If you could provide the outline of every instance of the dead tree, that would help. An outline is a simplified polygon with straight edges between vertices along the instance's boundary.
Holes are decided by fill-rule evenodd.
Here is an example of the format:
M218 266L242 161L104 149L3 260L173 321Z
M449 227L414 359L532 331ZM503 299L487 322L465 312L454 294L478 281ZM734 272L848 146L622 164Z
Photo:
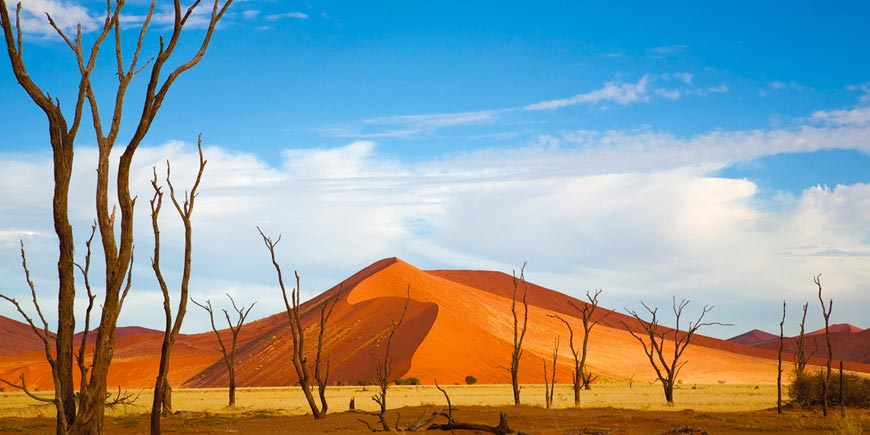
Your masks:
M35 82L27 70L23 56L23 40L20 22L21 4L16 9L13 23L6 0L0 0L0 24L13 74L26 93L46 115L53 158L54 189L52 202L53 220L58 242L58 321L53 356L47 355L55 384L56 433L103 433L106 390L106 378L112 358L117 320L121 310L133 256L133 221L135 200L130 193L130 172L136 150L147 134L169 90L179 76L196 65L204 55L216 27L233 0L214 0L200 44L187 59L164 71L168 59L173 58L183 30L200 2L184 8L179 0L174 0L174 15L168 40L161 37L157 54L140 65L143 42L155 9L154 1L146 13L132 50L121 40L125 0L107 0L105 17L89 47L84 46L81 25L72 39L46 14L47 21L74 54L79 76L77 93L70 112L64 114L59 99L54 99ZM75 319L74 234L69 215L69 197L75 142L86 104L89 110L98 148L97 177L95 203L97 220L105 265L105 294L101 306L100 319L87 379L81 383L77 402L73 377ZM96 64L100 47L113 35L117 85L108 123L104 124L98 105L98 89L92 85L91 76ZM132 79L150 65L150 71L142 100L143 106L132 133L121 151L118 165L110 165L110 159L121 130L124 100ZM110 204L108 184L114 177L117 204ZM118 168L115 177L110 174L110 167ZM47 325L43 325L43 334L47 334ZM124 53L130 56L125 63Z
M784 300L783 303L782 318L780 324L780 344L778 352L778 360L777 383L777 408L778 414L782 414L782 357L784 345L784 325L786 314L786 303Z
M161 243L158 219L162 204L164 194L157 178L157 169L153 167L153 177L151 183L154 193L150 202L152 227L154 238L154 254L152 258L152 267L163 296L164 324L164 336L161 349L161 356L154 391L150 421L151 435L161 434L160 417L171 414L171 398L167 400L171 393L168 379L171 351L179 333L186 313L191 273L192 247L192 217L200 183L207 163L203 156L200 134L197 141L199 156L199 165L195 181L189 192L185 192L183 202L180 203L171 180L171 168L168 160L165 180L169 188L170 198L182 222L184 229L184 251L178 303L174 320L172 312L170 292L160 265Z
M607 312L605 315L593 320L593 316L599 305L598 299L603 290L598 288L592 296L587 292L588 303L584 303L582 307L569 300L569 304L571 305L581 313L581 317L584 329L584 335L582 345L582 352L580 360L576 367L577 374L574 376L580 376L583 388L589 391L591 382L593 379L592 374L586 371L586 360L588 353L588 342L593 327L613 312ZM579 404L579 394L575 390L575 403Z
M589 337L593 328L597 324L612 312L609 312L603 316L593 319L594 314L599 305L598 299L603 290L597 289L594 294L586 293L586 296L589 302L578 305L571 301L568 303L580 313L583 324L584 334L582 344L580 349L576 349L574 342L574 333L573 328L567 320L557 315L550 315L565 324L569 331L569 344L574 361L573 378L572 378L575 406L580 406L580 392L581 388L590 389L590 384L593 379L592 374L587 372L585 368L586 364Z
M682 300L678 305L673 297L673 310L675 317L675 328L670 330L660 326L657 314L658 308L650 308L644 302L640 302L652 318L648 321L644 320L635 310L625 309L629 314L636 319L642 331L641 336L623 321L623 324L628 331L641 344L650 363L663 387L665 397L669 406L673 406L673 389L680 371L687 361L680 362L680 358L687 347L692 337L701 327L715 325L728 325L717 322L703 322L705 315L712 310L713 306L704 306L700 315L694 322L690 322L685 332L680 330L680 323L684 308L688 305L689 300ZM672 355L666 355L667 349L665 345L666 337L673 342Z
M299 380L299 384L315 419L323 419L327 415L328 405L325 394L329 373L329 361L327 357L325 373L321 371L323 340L327 323L332 312L342 293L341 285L335 295L320 303L320 326L314 364L314 376L319 392L320 405L317 404L311 390L311 380L310 371L305 354L305 333L300 310L300 296L301 292L300 277L294 270L296 285L291 291L290 300L288 297L281 268L276 258L275 248L281 239L281 235L274 241L264 234L258 226L259 232L270 254L271 260L276 272L289 321L293 343L293 352L292 361Z
M548 379L547 364L546 358L545 360L542 356L545 386L545 403L547 410L551 407L553 403L556 380L556 372L559 349L559 339L558 335L555 339L553 351L552 374Z
M794 363L795 367L795 372L797 376L802 375L805 370L809 360L815 353L818 350L817 345L812 352L808 354L807 352L805 336L805 325L808 308L808 303L805 303L802 307L802 315L799 334L795 343Z
M514 270L513 275L513 289L511 311L513 318L513 346L510 370L514 401L515 405L520 405L520 391L518 379L519 367L522 354L522 344L527 329L528 319L528 304L527 300L528 292L528 288L524 276L525 262L521 269L519 280ZM517 295L520 283L523 288L522 304L524 313L523 314L522 326L520 328L517 307Z
M823 415L828 416L828 392L830 383L832 368L832 347L830 338L829 323L832 307L832 299L829 300L827 307L822 296L822 286L820 280L821 274L819 274L813 278L818 290L818 298L820 303L825 324L825 335L827 350L827 357L825 377L822 387L822 393Z
M228 407L234 407L236 402L235 397L236 384L235 369L236 353L238 336L246 318L255 304L255 302L248 306L239 307L228 293L226 295L230 300L236 315L235 323L231 318L227 309L222 309L231 333L231 342L229 351L228 351L219 331L216 327L214 317L214 311L210 300L207 300L205 304L199 303L191 297L191 302L208 312L212 329L216 336L219 344L228 373L229 381Z
M392 431L386 419L387 401L387 396L389 385L391 381L391 373L392 359L391 350L392 342L396 332L403 322L405 317L410 300L410 283L407 288L405 302L401 313L399 319L391 322L390 329L385 346L383 359L376 359L376 370L375 379L378 385L378 392L372 396L372 400L379 405L379 412L376 414L382 427L382 431Z

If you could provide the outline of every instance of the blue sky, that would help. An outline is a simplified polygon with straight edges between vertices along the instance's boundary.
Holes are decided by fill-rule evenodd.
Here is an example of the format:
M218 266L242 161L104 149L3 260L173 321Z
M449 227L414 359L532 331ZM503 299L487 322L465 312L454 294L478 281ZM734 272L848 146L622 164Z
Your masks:
M834 320L866 327L863 307L870 305L870 50L870 7L862 2L753 2L648 4L631 2L312 2L237 0L221 25L203 62L176 82L137 159L141 195L146 197L151 167L171 157L174 166L193 165L195 137L202 131L210 162L202 193L194 289L202 299L232 292L238 300L279 301L254 226L285 235L285 267L300 269L309 297L383 256L399 256L422 268L512 269L527 261L531 280L576 295L602 286L603 304L611 308L638 307L640 299L666 306L673 295L717 306L717 319L738 324L709 334L726 337L754 328L774 330L780 301L787 298L795 306L814 297L811 276L820 272L835 303ZM53 279L47 132L44 118L15 81L5 57L0 62L0 129L0 169L0 280L3 292L24 292L16 257L19 238L34 252L35 272L48 289ZM48 29L39 11L48 10L67 31L81 22L87 41L101 17L103 2L24 1L25 55L31 76L69 108L76 88L71 52ZM82 205L73 212L82 241L94 212L87 186L92 185L93 137L85 128L79 137L75 185ZM121 323L156 325L141 313L159 297L146 261L136 265L137 291ZM112 58L104 57L93 78L103 104L113 92ZM131 0L125 15L131 38L144 2ZM139 249L150 249L145 207L140 206ZM127 122L137 116L141 79L128 96ZM149 49L167 28L157 19L148 38ZM181 49L189 51L203 31L191 28ZM188 331L206 329L204 319L192 318Z

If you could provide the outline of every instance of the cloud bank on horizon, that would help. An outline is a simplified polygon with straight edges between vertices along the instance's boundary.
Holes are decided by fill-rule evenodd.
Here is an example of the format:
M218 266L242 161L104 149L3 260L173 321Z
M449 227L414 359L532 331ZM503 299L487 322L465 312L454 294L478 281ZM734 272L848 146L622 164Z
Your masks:
M753 328L774 329L782 299L795 306L815 298L811 276L821 272L826 296L834 299L834 320L864 326L864 307L870 306L870 71L866 56L822 78L788 69L789 61L734 42L733 46L701 38L690 28L660 37L695 43L661 43L643 32L620 37L573 32L554 11L533 11L522 26L513 8L490 11L507 21L506 27L471 31L476 9L463 18L436 11L436 30L371 16L351 5L315 6L250 0L238 3L201 67L177 85L146 146L138 151L133 178L139 196L134 285L120 323L159 327L147 314L160 305L160 295L148 262L153 243L144 198L150 198L151 171L171 160L175 186L187 185L196 165L195 133L202 130L208 163L195 215L193 297L218 301L229 291L240 303L257 300L259 309L283 306L257 228L284 238L277 249L285 268L300 270L304 295L311 297L379 258L397 256L419 267L510 270L526 261L529 280L577 296L601 286L607 308L636 307L640 300L666 307L673 296L716 306L717 319L738 324L736 328L706 332L724 338ZM51 166L43 123L7 70L0 72L1 127L11 134L0 148L0 290L24 299L28 292L20 272L19 239L24 241L43 305L51 304L56 246L50 218ZM30 1L24 9L35 78L64 90L65 80L46 81L55 71L34 61L53 58L62 48L39 19L40 12L65 12L62 29L99 22L99 10L52 0ZM92 222L93 142L83 135L77 152L71 213L81 245ZM179 223L171 213L163 213L164 268L179 264ZM736 35L761 46L780 43L739 28ZM395 17L418 18L424 12L396 5ZM206 320L190 315L187 331L206 330ZM225 81L262 67L256 80ZM239 63L231 50L241 47L250 59ZM140 19L135 5L126 19L132 26ZM0 315L17 318L12 307L0 305ZM828 33L820 30L819 41L834 43ZM533 56L534 72L520 55ZM739 70L732 56L751 66ZM823 60L822 47L809 58ZM867 47L849 52L856 60ZM562 14L580 20L578 10Z

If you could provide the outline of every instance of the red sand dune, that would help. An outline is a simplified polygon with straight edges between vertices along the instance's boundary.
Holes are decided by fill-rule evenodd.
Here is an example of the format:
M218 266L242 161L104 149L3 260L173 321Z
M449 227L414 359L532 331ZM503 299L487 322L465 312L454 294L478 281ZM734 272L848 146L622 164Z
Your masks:
M828 331L832 334L847 334L858 333L863 331L862 329L856 326L849 324L842 323L840 324L835 324L829 325ZM821 327L821 329L804 334L808 336L819 335L825 335L825 329Z
M43 350L43 343L35 334L29 325L14 320L0 315L0 356L7 356L37 351Z
M855 363L870 364L870 329L864 330L851 324L836 324L829 326L833 358L838 365L840 359L845 361L844 366L862 370L853 364ZM816 363L823 364L828 355L824 329L822 329L805 334L805 348L807 353L816 357L811 360ZM773 350L779 350L779 335L767 334L773 336L772 340L750 343L750 345L759 348ZM797 337L785 337L784 342L784 352L791 354L796 350ZM728 340L733 341L740 336ZM789 354L788 359L793 358Z
M482 383L508 383L513 335L511 309L512 277L504 273L484 271L422 271L394 257L374 263L345 280L324 340L324 354L330 365L330 383L354 383L374 377L376 360L383 358L384 343L393 321L399 318L409 285L411 298L405 320L395 336L392 351L392 377L416 377L425 383L462 383L469 374ZM568 318L580 340L582 327L577 311L567 303L583 304L570 296L529 283L529 328L525 338L519 378L522 383L542 383L542 358L551 359L554 338L562 337L556 379L569 383L573 364L567 342L567 328L551 315ZM761 346L749 346L697 335L685 354L681 379L688 383L770 383L776 380L776 352ZM277 386L294 384L297 380L291 361L292 342L285 311L244 325L241 333L237 361L237 379L239 386ZM601 308L596 315L605 317L590 336L588 368L602 378L652 381L655 376L639 344L625 329L625 324L637 329L637 322L629 316ZM159 331L121 327L108 385L130 388L150 387L156 374L162 335ZM172 354L170 383L192 387L219 387L227 385L227 373L213 333L180 336ZM50 389L51 377L41 352L22 344L23 355L0 355L0 376L9 379L25 373L29 385ZM319 303L339 292L338 285L302 305L309 362L313 360L318 331ZM870 343L870 332L850 333L856 343ZM870 364L848 363L847 368L870 372ZM229 341L229 330L223 330L221 335Z
M748 345L757 345L757 344L779 339L779 336L756 329L750 331L728 339L726 341L739 344Z

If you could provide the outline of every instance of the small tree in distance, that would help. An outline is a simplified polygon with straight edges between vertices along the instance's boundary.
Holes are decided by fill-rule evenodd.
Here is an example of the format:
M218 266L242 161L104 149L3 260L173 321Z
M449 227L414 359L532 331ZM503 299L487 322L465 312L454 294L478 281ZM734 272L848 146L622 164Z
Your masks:
M688 305L689 301L684 299L678 305L673 297L673 310L675 317L675 329L660 327L657 315L658 308L650 308L644 302L640 302L652 318L648 321L644 320L635 310L625 309L629 314L636 319L642 330L641 336L623 321L623 324L631 335L641 343L650 363L663 387L668 406L673 406L673 389L680 371L687 361L680 362L680 358L687 347L692 337L701 327L715 325L731 325L717 322L702 322L705 315L712 310L713 306L704 306L700 315L694 322L690 322L686 331L680 331L680 323L684 308ZM666 337L673 341L673 355L666 355L667 348L665 346Z
M234 323L231 319L227 309L222 309L231 333L231 346L229 352L223 341L221 335L216 327L214 319L214 311L210 300L207 300L205 304L199 303L191 297L191 301L208 312L212 329L216 336L223 355L228 372L229 382L228 407L235 407L235 391L236 387L235 366L235 362L238 336L246 318L256 302L254 302L247 307L238 307L233 298L227 293L226 295L230 300L237 319Z
M473 385L477 383L477 379L473 376L470 375L465 377L465 383L468 385Z

